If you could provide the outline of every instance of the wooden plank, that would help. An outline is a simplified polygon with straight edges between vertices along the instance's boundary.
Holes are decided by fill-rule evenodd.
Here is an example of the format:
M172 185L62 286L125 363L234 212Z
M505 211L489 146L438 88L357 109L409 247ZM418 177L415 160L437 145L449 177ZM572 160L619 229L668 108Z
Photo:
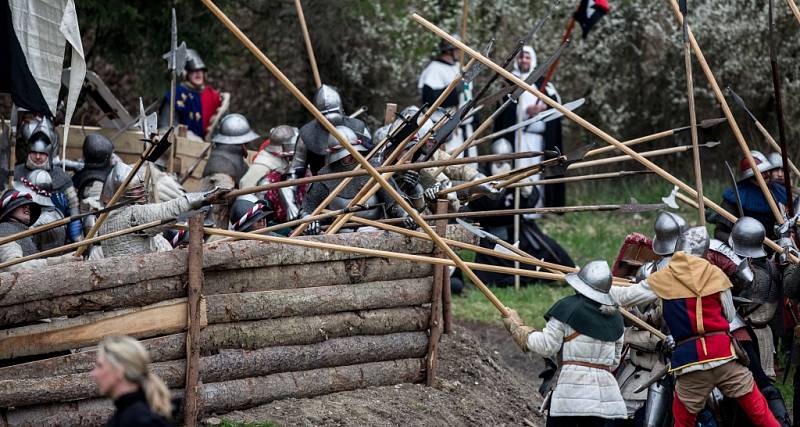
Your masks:
M451 334L453 330L453 322L452 301L450 277L450 271L449 267L443 266L439 266L442 270L442 293L443 327L443 333L447 334ZM443 214L448 212L449 207L449 203L444 203L441 201L437 201L437 213ZM443 226L449 234L449 229L447 225L447 220L440 220L436 222L437 227Z
M198 405L199 372L200 356L200 333L205 310L202 309L203 265L203 226L204 214L196 214L189 219L189 233L188 260L187 267L188 271L187 320L188 326L186 352L185 408L185 423L187 427L196 427L200 409Z
M186 329L186 299L177 299L144 307L87 315L69 319L57 320L50 323L19 327L0 331L0 359L5 359L53 352L94 345L105 337L112 335L128 335L139 338L143 338L178 332ZM206 310L204 302L201 310L202 316L201 323L206 324Z

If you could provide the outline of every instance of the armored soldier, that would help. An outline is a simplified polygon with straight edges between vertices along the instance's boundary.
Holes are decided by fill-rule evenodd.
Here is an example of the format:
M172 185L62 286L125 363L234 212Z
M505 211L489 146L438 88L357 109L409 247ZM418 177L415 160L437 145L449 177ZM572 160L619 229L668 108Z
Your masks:
M186 125L189 131L201 138L205 138L211 124L213 116L221 109L224 113L223 99L218 91L207 83L207 67L195 49L187 49L187 60L185 65L186 79L176 87L175 116L177 123ZM162 120L161 127L168 127L169 125L166 121L169 117L170 92L168 90L161 105L159 116Z
M258 153L246 173L239 182L239 187L243 189L255 186L282 181L287 178L290 164L294 155L294 151L299 132L297 128L286 125L280 125L270 131L268 142ZM296 219L299 213L298 203L302 201L302 196L305 192L305 186L296 190L291 187L285 187L260 193L259 197L269 200L275 209L274 215L276 221L281 222ZM300 199L296 200L297 195Z
M72 181L81 202L81 211L89 211L89 203L86 199L93 198L98 202L101 194L103 185L115 162L114 147L110 140L101 134L88 134L84 140L82 149L84 165L82 169L73 175Z
M326 162L325 158L327 153L329 133L320 122L315 119L301 126L290 169L290 179L305 177L306 170L310 170L312 174L317 175ZM335 126L342 126L350 128L360 139L365 148L370 149L372 144L370 131L363 121L345 115L340 95L333 87L323 84L317 91L314 97L314 106Z
M613 299L621 305L630 306L662 301L664 323L672 335L666 347L671 347L671 371L676 377L673 417L677 426L694 426L698 414L703 408L710 392L716 387L727 397L735 399L753 424L759 426L773 426L778 425L768 406L764 397L756 386L751 372L736 360L744 356L735 351L734 343L729 334L730 324L735 315L730 282L724 273L703 258L709 246L709 237L704 227L695 227L684 231L676 245L676 251L667 265L634 286L612 288L611 293Z
M359 212L354 215L370 219L380 219L386 217L395 218L399 217L406 218L404 226L413 228L417 225L384 189L381 189L364 204L371 206L378 206L378 208ZM320 175L348 171L352 170L358 164L355 160L333 135L329 135L328 164L318 171ZM341 183L343 179L335 179L313 183L305 197L300 217L309 216L337 186ZM343 209L348 205L362 188L366 186L370 178L367 174L351 178L350 182L333 200L329 206L333 210ZM337 126L336 130L343 135L357 151L365 153L368 149L361 142L355 132L344 126ZM319 221L313 221L306 229L306 234L317 234L321 231ZM391 185L396 185L391 177L388 181Z
M44 170L49 172L52 182L52 192L62 195L57 197L65 201L65 215L77 215L79 211L79 202L77 193L69 175L61 169L52 167L53 153L57 146L58 139L52 122L45 117L38 124L32 133L28 141L28 152L25 162L16 166L14 172L14 178L18 180L27 176L33 170ZM80 220L71 221L67 228L67 235L70 241L79 241L82 237Z
M188 193L183 196L170 201L158 203L147 203L147 186L144 175L139 171L133 178L124 193L123 200L134 200L135 204L112 211L100 227L99 234L104 235L157 220L170 219L190 210L216 202L224 192L215 190L202 193ZM158 235L170 226L166 225L155 227L136 233L105 240L101 243L104 256L108 257L143 254L164 249L168 250L172 247ZM129 165L118 161L107 178L103 188L102 197L103 203L107 203L119 188L132 169Z
M251 130L249 123L243 115L234 113L223 118L220 124L220 132L212 138L213 147L203 173L203 180L201 187L206 190L216 187L230 189L234 188L247 171L246 157L247 153L245 145L259 138L259 135Z
M66 208L65 201L60 193L52 194L52 179L47 171L38 169L30 172L27 177L23 177L13 182L13 188L21 193L30 195L34 202L40 206L40 214L38 218L31 226L36 227L63 219ZM42 251L62 246L67 242L67 226L58 226L32 236L35 244Z
M27 230L30 225L38 220L41 210L40 206L33 201L30 193L22 193L13 189L4 191L0 200L0 237L10 236ZM28 236L6 244L0 245L0 262L5 262L35 254L39 251L32 238ZM8 267L3 271L14 271L38 268L81 260L70 253L62 256L30 260Z
M231 222L228 229L243 232L248 232L264 228L274 223L272 216L274 212L269 201L265 200L260 200L256 197L252 195L245 195L237 198L231 207Z
M575 289L576 294L562 299L555 303L544 316L548 323L541 332L526 326L513 309L503 322L522 351L531 351L545 357L554 356L561 350L562 355L561 372L551 396L547 426L602 426L606 420L625 418L626 408L617 382L611 373L620 362L623 345L623 320L609 294L613 278L606 261L590 261L579 272L566 274L566 282Z

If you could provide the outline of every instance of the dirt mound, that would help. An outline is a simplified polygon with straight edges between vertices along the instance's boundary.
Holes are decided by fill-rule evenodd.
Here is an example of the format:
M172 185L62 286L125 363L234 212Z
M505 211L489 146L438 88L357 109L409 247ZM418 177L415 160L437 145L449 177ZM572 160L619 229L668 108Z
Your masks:
M285 399L247 410L233 412L219 417L235 422L270 422L280 425L304 425L327 426L362 425L544 425L543 420L534 414L542 400L537 391L539 380L537 376L542 367L542 361L522 353L515 345L505 330L500 327L474 323L461 323L456 325L454 335L444 335L441 343L436 387L430 387L420 384L406 384L337 393L308 399Z

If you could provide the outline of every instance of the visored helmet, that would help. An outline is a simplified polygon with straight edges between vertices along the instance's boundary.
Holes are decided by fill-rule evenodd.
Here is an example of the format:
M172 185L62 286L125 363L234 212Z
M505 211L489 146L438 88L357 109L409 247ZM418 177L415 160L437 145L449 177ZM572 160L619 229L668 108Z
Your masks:
M710 237L706 228L701 226L690 228L681 234L676 244L675 251L682 251L690 255L698 257L703 257L706 253L710 245Z
M328 138L327 159L327 163L331 164L340 160L346 157L350 154L340 143L333 134L330 134ZM358 138L354 131L348 127L344 126L337 126L336 129L358 152L365 152L369 150L364 146Z
M344 111L340 94L331 86L323 84L317 91L314 97L314 106L330 121L335 125L340 124L344 117Z

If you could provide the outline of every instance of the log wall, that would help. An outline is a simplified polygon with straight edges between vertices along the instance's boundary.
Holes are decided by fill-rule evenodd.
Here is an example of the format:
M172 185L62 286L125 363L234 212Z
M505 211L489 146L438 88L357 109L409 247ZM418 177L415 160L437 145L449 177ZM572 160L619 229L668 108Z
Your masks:
M242 409L289 397L306 397L366 387L425 380L433 301L441 305L441 283L435 284L432 265L252 241L236 241L203 245L202 327L193 345L200 349L199 367L197 399L201 416ZM102 425L113 411L113 404L101 396L90 375L97 354L92 345L107 335L127 334L139 337L152 356L151 368L180 397L187 382L186 317L187 251L180 249L169 252L49 267L45 269L0 274L0 425ZM432 256L435 247L429 242L382 232L369 232L304 238L345 245ZM460 228L449 227L448 238L471 241Z

